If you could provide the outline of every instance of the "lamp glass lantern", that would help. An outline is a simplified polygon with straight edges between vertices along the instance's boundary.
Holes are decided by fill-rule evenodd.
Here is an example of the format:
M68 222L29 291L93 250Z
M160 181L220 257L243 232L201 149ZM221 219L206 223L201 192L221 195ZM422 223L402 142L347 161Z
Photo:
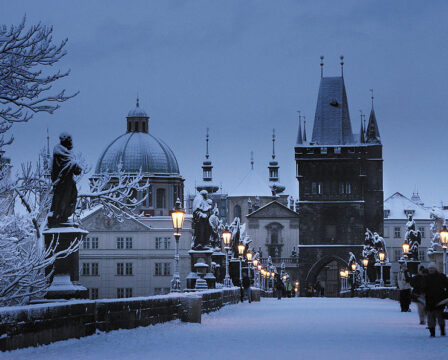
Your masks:
M231 238L232 234L227 227L225 231L223 231L222 236L225 248L228 249L230 248Z
M283 275L283 280L286 281L287 279L287 275Z
M409 253L409 248L410 250L409 244L405 242L405 243L402 244L403 253L406 255Z
M253 262L254 267L256 267L257 269L258 265L258 259L254 259Z
M367 268L369 260L367 259L369 258L365 258L361 261L363 261L363 264L365 268Z
M263 265L259 264L257 266L258 271L261 271L262 270L262 266Z
M355 272L357 268L357 264L356 263L352 263L351 266L352 271Z
M176 235L180 235L180 231L183 227L184 222L185 218L185 213L186 212L181 209L181 204L179 199L177 199L176 203L175 208L172 212L171 215L173 226Z
M253 255L249 250L246 254L247 259L249 262L252 261Z
M385 252L381 251L378 253L379 260L382 262L385 260Z
M344 273L345 277L347 277L348 279L349 274L349 270L347 269L345 269Z
M441 240L442 247L446 249L448 245L448 230L446 225L443 225L442 230L440 232L440 242Z
M241 243L238 246L238 252L240 256L243 256L245 248L245 245Z

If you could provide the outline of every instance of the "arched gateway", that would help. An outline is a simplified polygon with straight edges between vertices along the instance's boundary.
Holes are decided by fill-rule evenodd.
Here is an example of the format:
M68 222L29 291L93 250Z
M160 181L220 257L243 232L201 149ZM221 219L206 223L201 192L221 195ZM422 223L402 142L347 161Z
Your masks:
M321 258L315 263L311 267L306 277L306 287L311 286L315 292L319 292L321 290L318 296L334 297L338 296L340 289L339 270L347 267L347 262L338 256L330 255Z

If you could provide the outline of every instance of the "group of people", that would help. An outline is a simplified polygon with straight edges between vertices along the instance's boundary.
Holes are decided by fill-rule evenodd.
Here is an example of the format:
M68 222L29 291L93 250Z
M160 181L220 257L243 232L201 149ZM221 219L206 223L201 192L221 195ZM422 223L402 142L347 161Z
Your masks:
M445 336L445 323L443 311L448 301L448 278L443 274L438 271L435 263L430 263L427 269L423 266L419 267L418 274L412 276L404 263L398 276L398 285L400 292L400 304L402 313L410 311L409 307L412 300L416 301L419 315L420 324L425 326L427 318L427 325L431 337L435 337L436 321L440 328L440 332L441 336Z

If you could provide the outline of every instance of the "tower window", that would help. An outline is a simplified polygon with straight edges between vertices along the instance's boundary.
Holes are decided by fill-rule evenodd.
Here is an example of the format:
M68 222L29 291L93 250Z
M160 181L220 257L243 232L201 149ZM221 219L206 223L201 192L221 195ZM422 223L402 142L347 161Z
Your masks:
M322 194L323 189L322 182L312 182L312 194Z
M165 197L166 199L166 194L165 189L161 188L158 188L156 192L156 207L159 208L165 208L165 204L166 202Z

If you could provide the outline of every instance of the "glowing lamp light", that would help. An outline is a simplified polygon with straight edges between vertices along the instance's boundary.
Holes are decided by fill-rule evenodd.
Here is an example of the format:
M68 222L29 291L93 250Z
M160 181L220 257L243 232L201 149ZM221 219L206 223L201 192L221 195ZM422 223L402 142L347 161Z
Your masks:
M262 265L260 264L259 263L257 267L258 271L261 271L262 269Z
M294 289L296 293L297 291L298 293L298 288L297 287Z
M441 231L440 232L440 240L443 247L444 248L446 249L448 245L448 230L446 226L447 225L443 225L443 227Z
M238 246L238 252L240 256L243 256L245 248L245 245L240 243Z
M345 278L345 271L344 270L340 270L340 274L339 272L341 278Z
M379 260L382 262L384 261L385 257L385 252L381 251L378 253Z
M249 250L246 254L247 259L249 262L252 261L253 255Z
M253 262L254 267L258 267L258 259L254 259Z
M295 284L298 289L299 286L299 282L297 280Z
M275 274L273 271L271 274L272 279L274 279L275 275Z
M357 264L356 263L352 263L351 266L352 271L355 272L357 268Z
M348 278L349 274L349 273L348 269L345 269L344 274L346 275L344 276Z
M283 275L283 280L286 281L287 279L287 275Z
M403 251L405 255L409 253L409 250L410 248L408 243L403 243L402 245Z
M271 276L271 273L268 271L267 270L266 275L268 278Z
M229 230L228 226L226 226L226 227L222 234L222 238L224 243L225 248L228 249L230 248L231 238L232 234Z
M369 260L366 258L365 258L361 261L363 261L363 264L365 268L367 268Z
M172 211L171 216L174 230L176 235L180 235L180 230L182 229L184 222L186 213L182 210L181 205L180 199L177 199L175 206L175 209Z

